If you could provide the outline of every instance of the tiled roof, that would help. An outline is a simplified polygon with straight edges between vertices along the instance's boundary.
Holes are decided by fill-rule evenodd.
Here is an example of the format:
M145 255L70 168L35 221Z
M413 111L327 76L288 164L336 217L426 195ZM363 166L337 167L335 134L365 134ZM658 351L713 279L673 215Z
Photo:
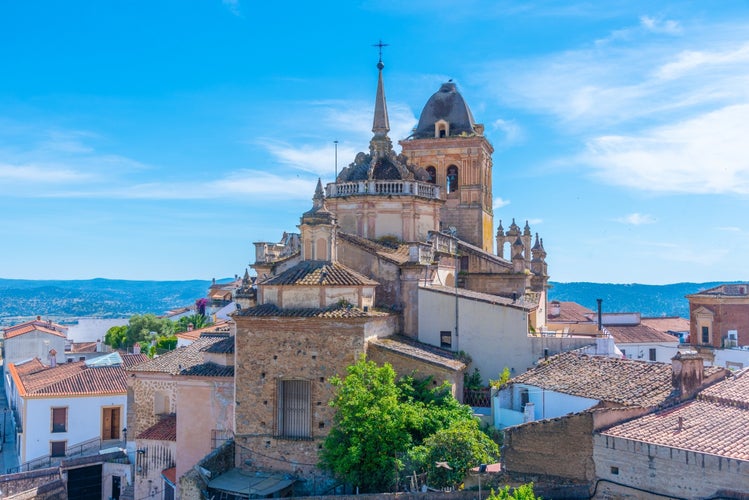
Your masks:
M231 332L232 326L232 322L225 320L220 320L215 323L201 328L190 331L181 332L176 334L176 337L187 340L194 340L200 337L204 333L226 333Z
M230 354L234 353L235 345L235 336L229 336L221 340L203 348L202 347L202 351L211 353Z
M278 275L273 276L262 282L261 285L296 285L319 286L377 286L379 283L361 274L356 272L337 262L321 261L303 261Z
M29 326L36 326L43 327L49 329L66 332L69 329L66 326L52 322L51 320L43 320L38 315L36 319L5 327L0 330L7 332L10 332L16 329L23 328Z
M549 312L547 316L548 321L552 322L577 323L583 322L584 323L589 322L587 323L598 321L595 317L595 312L575 302L569 301L553 301L549 304L559 303L560 307L560 313L557 315L553 315ZM551 304L547 309L547 311L551 311L552 307Z
M64 338L68 338L65 333L53 329L46 326L38 325L34 323L19 325L16 327L12 327L4 331L4 339L8 339L16 337L35 331L52 335Z
M33 358L33 359L20 363L14 365L17 373L20 375L25 375L46 369L48 367L43 364L39 358Z
M674 336L655 329L643 324L637 325L609 326L604 327L612 336L616 344L639 343L678 343L678 338Z
M718 296L735 297L745 297L749 296L749 283L733 283L731 284L725 284L709 289L692 294L687 295L686 297L710 296L714 297Z
M83 353L96 352L97 346L97 342L74 342L69 345L70 349L66 352L75 353Z
M512 379L511 384L526 384L561 393L629 406L649 407L663 403L672 393L672 368L670 364L597 356L590 356L573 352L567 352L552 357L527 372Z
M749 370L745 370L740 373L715 384L699 393L695 400L641 417L612 427L602 432L603 435L621 438L740 460L749 460L749 379Z
M371 253L373 253L384 259L397 264L403 264L409 261L409 249L410 245L406 243L398 243L395 247L387 245L352 234L339 232L338 235L339 239L362 248Z
M673 316L675 317L656 317L650 318L651 317L641 318L641 323L662 332L689 332L690 328L690 323L688 319Z
M178 375L191 376L216 377L234 377L234 366L224 366L211 362L205 362L207 363L198 364L182 370Z
M126 369L147 361L150 359L146 354L120 354L123 361L123 365Z
M177 435L177 423L176 414L163 415L158 422L149 428L140 433L135 439L166 441L176 441Z
M17 370L13 364L9 365L9 370L16 383L20 396L69 396L125 394L127 390L126 374L122 366L87 367L84 362L74 362L46 368L28 373L24 373L25 369Z
M326 308L286 308L282 309L274 304L265 304L254 307L240 310L234 316L273 317L306 317L329 318L359 318L388 315L386 313L370 310L366 312L358 308L344 305L336 305Z
M181 347L162 355L148 360L144 362L128 368L129 372L157 372L178 375L184 370L203 363L202 349L222 340L221 338L209 338L201 337L194 342L187 346Z
M456 353L448 350L425 344L419 342L402 336L390 336L392 337L378 338L369 341L368 344L379 346L387 350L430 363L440 365L446 368L459 371L466 368L465 363L456 358Z
M460 297L492 304L502 305L528 310L535 308L538 304L537 300L533 300L533 297L520 297L514 301L511 298L464 289L431 284L427 286L420 285L420 288L454 296L457 294Z

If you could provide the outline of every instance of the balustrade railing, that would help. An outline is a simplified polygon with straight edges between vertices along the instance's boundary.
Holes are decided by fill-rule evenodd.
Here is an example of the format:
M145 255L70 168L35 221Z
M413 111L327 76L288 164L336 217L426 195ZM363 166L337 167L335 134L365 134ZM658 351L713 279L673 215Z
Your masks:
M356 195L413 195L430 199L441 199L441 193L440 186L429 183L417 181L391 180L365 180L343 183L330 183L326 188L326 197L342 197Z

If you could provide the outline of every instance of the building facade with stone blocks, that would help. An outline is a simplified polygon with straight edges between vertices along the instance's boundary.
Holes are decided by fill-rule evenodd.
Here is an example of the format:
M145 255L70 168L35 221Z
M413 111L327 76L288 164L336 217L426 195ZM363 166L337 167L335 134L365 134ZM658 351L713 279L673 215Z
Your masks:
M234 426L234 336L224 333L205 333L188 345L133 367L128 372L128 387L132 409L128 422L130 440L128 449L136 464L136 491L147 495L155 485L159 491L179 485L179 478L190 470L201 459L233 436ZM142 450L153 448L150 459Z
M749 284L726 284L687 296L690 308L690 344L698 348L713 349L737 347L749 347Z

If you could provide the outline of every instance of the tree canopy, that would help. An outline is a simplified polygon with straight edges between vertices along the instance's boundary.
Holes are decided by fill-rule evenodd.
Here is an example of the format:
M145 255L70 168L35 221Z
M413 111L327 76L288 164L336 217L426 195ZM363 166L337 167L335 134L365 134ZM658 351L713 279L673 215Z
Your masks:
M146 314L142 315L135 315L130 318L127 326L118 326L110 328L107 332L104 340L106 344L116 348L126 349L131 347L138 343L144 344L162 337L168 337L173 335L174 331L174 323L165 318L160 318L152 314Z
M335 377L331 380L336 392L329 405L336 409L333 426L320 453L320 467L330 471L340 480L358 488L363 492L382 492L394 490L400 473L427 472L438 482L439 475L429 467L437 461L447 461L455 465L456 473L497 458L499 454L497 445L481 432L470 407L461 404L452 396L449 385L445 384L435 387L432 378L419 379L414 376L404 377L397 381L395 372L389 364L379 366L362 356L356 364L348 367L346 378ZM456 446L449 447L449 440L456 440Z

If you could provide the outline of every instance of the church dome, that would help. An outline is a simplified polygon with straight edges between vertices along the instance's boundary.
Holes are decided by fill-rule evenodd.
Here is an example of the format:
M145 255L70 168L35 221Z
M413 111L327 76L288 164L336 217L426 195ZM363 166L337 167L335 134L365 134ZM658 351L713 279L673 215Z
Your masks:
M448 82L443 84L437 92L430 97L423 109L416 129L412 136L417 139L447 136L458 136L464 133L471 135L475 133L473 116L467 104L453 82ZM440 135L438 124L441 121L447 122L448 127L443 127L444 135Z

